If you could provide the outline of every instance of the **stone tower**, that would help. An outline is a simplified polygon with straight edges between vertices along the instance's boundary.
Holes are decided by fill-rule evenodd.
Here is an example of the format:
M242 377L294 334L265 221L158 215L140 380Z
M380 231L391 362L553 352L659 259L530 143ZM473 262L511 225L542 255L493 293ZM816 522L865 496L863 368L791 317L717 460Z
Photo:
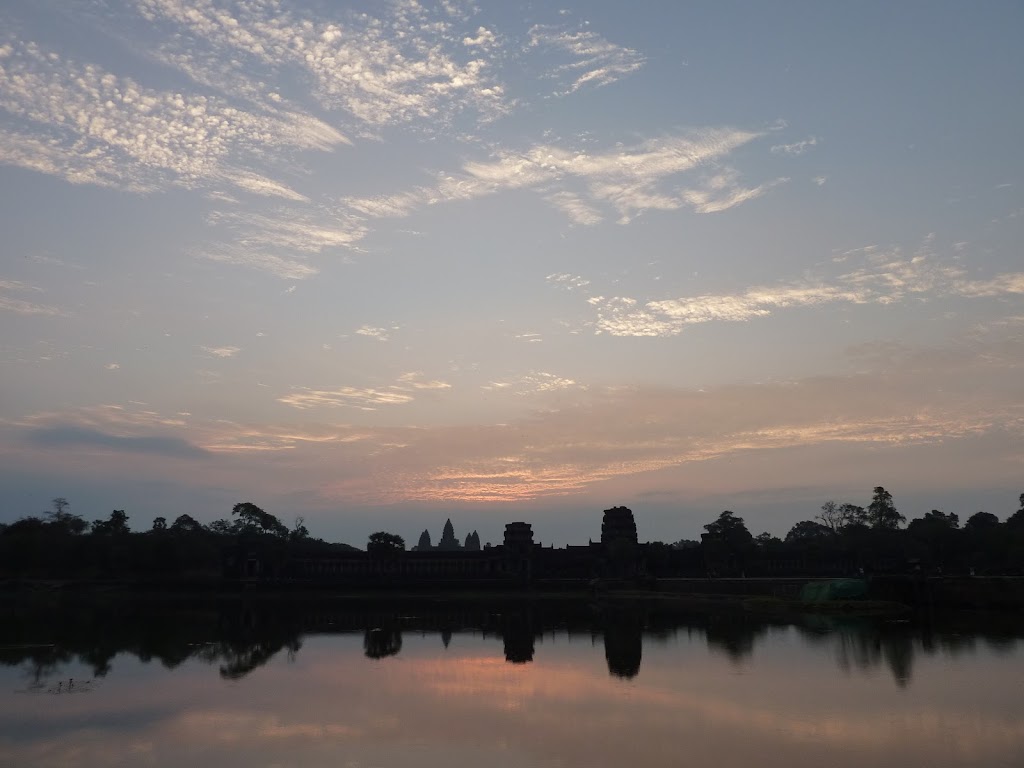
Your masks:
M438 543L436 549L440 551L456 551L462 549L455 536L453 527L449 518L445 524L441 538Z

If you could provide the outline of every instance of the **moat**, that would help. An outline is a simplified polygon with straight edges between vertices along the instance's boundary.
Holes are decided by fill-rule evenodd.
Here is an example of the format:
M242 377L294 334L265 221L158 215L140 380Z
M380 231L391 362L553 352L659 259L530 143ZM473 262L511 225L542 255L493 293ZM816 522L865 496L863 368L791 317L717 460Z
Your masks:
M973 615L888 617L790 616L775 619L739 610L699 610L669 601L495 598L483 602L460 599L185 599L160 601L95 596L4 603L0 636L0 764L37 766L202 765L500 766L746 765L789 766L1018 766L1024 759L1024 719L1019 704L1024 675L1024 625L1014 617Z

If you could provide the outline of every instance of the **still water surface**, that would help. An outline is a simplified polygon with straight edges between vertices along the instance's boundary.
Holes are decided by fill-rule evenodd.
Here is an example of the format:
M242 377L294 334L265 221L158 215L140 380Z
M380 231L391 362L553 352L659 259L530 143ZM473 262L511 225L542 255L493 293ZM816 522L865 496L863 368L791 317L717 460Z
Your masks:
M539 603L301 603L152 606L6 607L0 632L0 766L474 766L787 766L1024 766L1024 633L1013 623L982 627L977 620L904 622L813 617L768 621L739 613L717 615L649 605L540 602Z

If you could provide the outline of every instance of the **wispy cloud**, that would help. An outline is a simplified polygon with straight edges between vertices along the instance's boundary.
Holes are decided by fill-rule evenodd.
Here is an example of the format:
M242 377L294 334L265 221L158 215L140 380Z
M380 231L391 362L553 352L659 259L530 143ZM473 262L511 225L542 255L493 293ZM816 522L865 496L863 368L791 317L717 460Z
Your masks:
M489 382L481 387L484 391L507 391L522 396L526 396L572 389L579 390L586 390L587 386L570 379L549 372L539 371L532 371L526 374L505 380Z
M278 398L278 402L300 409L309 409L319 407L348 407L363 410L375 410L380 406L405 404L414 400L411 395L394 387L384 389L341 387L333 390L317 390L306 388L297 388L291 393Z
M177 458L200 458L207 455L205 450L178 437L154 435L148 436L133 436L115 435L91 428L72 425L43 427L32 431L27 435L27 441L35 447L57 449L87 447L92 450L103 450L128 453L142 453Z
M246 266L268 272L284 279L302 280L317 274L319 269L309 262L309 257L340 249L353 250L366 233L366 227L342 213L328 208L294 207L286 205L275 210L258 212L242 209L230 209L213 212L206 218L218 239L198 250L197 255L211 260Z
M417 395L432 392L443 392L452 388L448 382L436 379L427 379L422 371L410 371L400 374L395 383L383 388L363 388L347 386L326 390L296 387L288 394L278 398L278 402L300 409L308 409L322 407L346 407L366 411L373 411L382 406L400 405L412 402Z
M803 154L818 144L818 138L811 136L806 139L792 143L775 145L771 147L771 152L775 154L780 154L792 156L797 156Z
M482 27L470 31L466 17L408 1L375 8L373 13L335 11L331 19L284 6L271 0L249 0L214 4L208 0L136 0L141 12L150 20L174 24L181 32L160 48L160 56L206 86L226 82L240 85L245 93L271 103L282 99L278 92L260 82L276 82L284 71L299 73L323 108L342 110L368 128L422 121L440 125L462 112L471 110L486 120L506 110L503 85L495 79L489 52L497 43L496 35Z
M562 286L569 290L580 289L584 288L590 284L590 281L580 276L567 273L554 273L549 275L545 278L548 282Z
M0 161L60 176L73 183L93 183L144 192L169 184L189 187L226 181L258 194L298 199L302 197L282 183L266 179L246 166L266 150L286 148L328 150L347 140L333 128L308 116L272 108L255 111L239 108L223 97L158 90L89 63L80 63L31 42L13 42L0 47L0 108L6 113Z
M56 307L28 300L22 296L42 292L37 288L18 281L0 280L0 311L6 311L22 315L51 316L59 316L65 314Z
M559 81L559 89L555 94L562 96L575 92L586 86L600 87L611 84L640 69L645 63L644 57L635 50L614 44L595 32L587 29L568 30L546 25L536 25L529 30L530 46L545 48L560 54L569 61L553 66L548 77Z
M224 359L236 356L241 350L241 348L233 346L222 346L218 347L202 346L199 348L208 356Z
M595 225L603 221L603 217L598 210L584 201L576 194L566 191L560 191L547 196L547 200L557 209L567 216L573 223L585 226Z
M418 371L404 373L398 377L399 386L409 387L415 390L445 390L451 388L451 384L441 380L437 380L425 379L423 373Z
M436 204L470 200L508 190L529 188L538 190L547 200L578 224L594 224L602 220L601 206L610 206L624 223L645 210L675 210L688 207L698 212L719 212L761 195L786 179L779 179L751 188L740 185L737 171L725 168L698 182L692 189L665 188L666 180L720 160L735 149L759 137L758 133L720 127L649 140L639 144L601 152L567 149L545 143L521 152L497 150L489 160L465 162L459 173L441 173L434 185L417 187L391 195L347 198L343 201L351 211L372 218L405 216L420 208ZM583 185L579 193L565 188L570 184Z
M375 339L382 342L386 342L390 339L390 335L393 330L398 330L395 328L385 328L365 325L354 331L357 335Z
M595 331L618 336L671 336L679 334L688 325L717 321L740 322L768 316L780 310L839 303L858 304L891 304L913 297L921 298L960 297L973 298L1024 295L1024 273L1009 273L983 280L968 278L964 268L955 263L940 260L927 243L909 257L899 249L881 250L874 246L842 254L834 259L837 264L852 259L863 262L860 267L833 277L806 277L798 281L750 288L734 294L716 294L642 302L630 297L594 295L587 300L597 311Z

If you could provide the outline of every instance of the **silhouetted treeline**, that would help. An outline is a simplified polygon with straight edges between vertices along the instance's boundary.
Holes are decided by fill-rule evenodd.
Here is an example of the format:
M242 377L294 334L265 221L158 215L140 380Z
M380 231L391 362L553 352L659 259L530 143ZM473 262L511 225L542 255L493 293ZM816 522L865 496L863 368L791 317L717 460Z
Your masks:
M538 548L520 553L524 561L531 560L534 578L569 579L698 576L850 576L884 573L917 573L933 575L1021 575L1024 571L1024 493L1019 508L1004 521L989 512L978 512L961 521L957 513L934 510L907 523L888 490L877 486L867 506L827 501L815 519L797 522L782 539L765 532L754 537L741 517L728 510L706 525L700 541L659 542L615 548L615 542L558 549ZM133 532L125 510L114 510L109 517L88 523L70 511L67 499L56 498L50 511L0 526L0 578L39 579L167 581L186 582L233 578L278 579L292 573L287 564L303 561L327 562L358 550L311 537L301 517L290 527L249 501L235 504L230 517L204 525L185 513L170 521L157 517L149 531ZM366 551L377 559L405 556L403 538L383 531L372 535Z
M676 542L675 549L700 548L704 565L711 575L855 575L861 573L918 573L934 575L1000 574L1017 575L1024 573L1024 493L1020 497L1020 508L1002 523L994 513L978 512L968 517L962 526L958 514L934 510L902 527L907 518L897 511L892 495L882 487L876 487L870 505L863 507L848 503L825 502L815 519L797 522L782 540L766 532L752 537L742 518L727 510L706 526L701 542ZM656 575L660 575L656 560L652 565Z
M0 576L8 578L200 580L218 579L225 573L234 552L256 552L267 559L270 554L277 558L321 556L355 549L345 544L332 544L311 537L300 517L290 530L273 515L248 502L235 504L231 519L221 519L204 526L186 513L169 522L161 516L155 519L150 530L134 533L130 528L128 515L122 510L114 510L108 519L95 520L91 524L69 511L70 504L63 498L56 498L52 510L37 516L26 516L9 525L0 526Z

